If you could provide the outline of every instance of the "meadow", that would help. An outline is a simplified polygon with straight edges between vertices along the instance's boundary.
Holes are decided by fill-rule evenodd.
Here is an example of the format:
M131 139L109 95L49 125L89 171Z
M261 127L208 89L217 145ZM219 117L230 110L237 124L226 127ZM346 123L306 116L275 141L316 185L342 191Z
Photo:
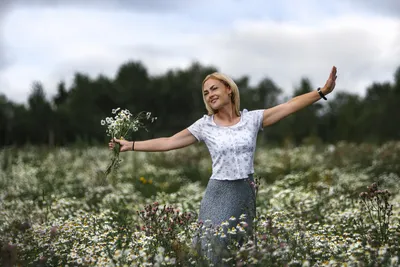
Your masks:
M197 222L197 214L202 196L211 173L211 160L203 144L183 149L161 153L130 152L121 154L122 162L119 170L106 177L103 172L110 161L110 151L105 147L90 147L46 148L40 147L8 148L0 150L0 263L4 266L207 266L210 262L192 247L192 240L205 225ZM310 145L276 148L258 147L255 160L255 176L257 180L257 213L254 236L245 236L245 223L229 230L226 236L221 229L207 229L214 234L230 240L230 253L224 260L228 266L399 266L400 248L400 142L391 142L380 145L343 143L333 145ZM234 236L242 236L245 241L240 247Z

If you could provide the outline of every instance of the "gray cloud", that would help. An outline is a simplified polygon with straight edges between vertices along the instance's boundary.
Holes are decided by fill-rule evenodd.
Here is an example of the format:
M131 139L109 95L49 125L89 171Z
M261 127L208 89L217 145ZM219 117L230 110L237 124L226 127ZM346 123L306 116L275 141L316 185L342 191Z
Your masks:
M5 56L3 45L0 42L0 71L8 65L8 63Z
M159 74L168 69L184 68L192 61L196 60L204 64L210 64L235 78L248 74L253 84L266 76L270 77L290 95L302 76L310 78L314 86L319 86L324 83L333 64L337 65L339 72L337 88L363 94L367 85L374 81L391 81L400 56L400 27L398 19L376 16L349 16L347 8L344 16L307 24L285 23L251 17L247 18L239 17L225 26L217 19L205 19L208 13L197 19L190 16L177 16L160 12L180 12L185 5L179 6L182 0L138 0L129 2L130 12L102 12L102 20L97 20L96 12L82 12L74 13L75 8L58 13L50 12L30 17L31 10L26 8L18 16L10 16L8 31L9 43L24 44L29 43L28 47L18 47L20 61L1 71L0 90L7 87L6 94L13 94L12 99L22 100L25 90L33 79L43 80L46 89L53 90L60 79L69 81L75 71L83 72L95 77L99 72L113 77L120 64L130 59L141 60L152 74ZM52 5L77 6L75 0L70 4L66 1L31 1L14 0L18 4L27 6ZM107 6L118 8L123 8L123 1L96 2L88 0L87 9L103 9ZM339 0L360 7L350 9L351 13L358 14L361 7L366 10L370 7L357 0ZM197 11L192 1L188 1L192 11ZM145 13L153 13L139 16L135 9ZM37 58L32 59L27 55L33 55ZM39 30L45 27L47 31Z
M360 8L368 11L375 14L389 15L393 16L400 17L400 1L398 0L342 0L343 3L343 1L349 3L351 7L356 8Z
M129 9L146 12L168 12L181 9L188 5L190 1L178 0L145 0L147 1L139 0L88 0L84 1L78 0L0 0L0 6L8 4L14 7L22 6L27 7L41 7L45 6L52 7L63 7L70 6L74 7L77 6L81 8L87 7L92 9L94 8L105 9L103 8Z
M5 56L4 45L0 40L0 71L7 65L7 61ZM0 36L1 36L1 32L0 31ZM1 40L2 37L0 37Z
M6 57L5 48L3 40L3 30L2 32L3 27L1 27L2 22L8 10L10 5L8 4L11 3L7 0L0 0L0 73L1 75L1 70L5 68L5 67L9 65L9 63ZM1 81L0 79L0 83L1 85Z
M2 19L4 14L6 13L13 2L11 1L13 0L0 0L0 20Z
M224 36L213 36L213 47L204 47L208 51L199 59L206 59L217 64L226 72L238 76L245 74L249 74L254 82L265 76L272 77L287 93L291 93L293 89L298 83L302 75L310 78L314 86L321 86L326 80L332 65L337 65L339 72L339 79L337 85L338 90L345 90L364 95L366 87L373 81L391 81L393 73L397 67L400 49L400 44L393 37L394 31L386 29L391 26L394 30L393 24L387 24L378 20L370 22L366 20L364 26L351 27L349 23L355 22L350 20L341 22L342 26L328 27L323 30L311 30L298 28L297 31L292 28L285 29L275 25L243 25L240 29L236 29ZM375 32L374 28L383 28L387 31Z
M11 60L7 57L5 52L6 48L4 42L2 22L11 11L20 7L30 7L34 8L47 7L57 8L74 7L93 9L101 9L103 10L108 8L115 9L127 9L131 11L150 13L166 13L178 11L188 6L190 1L180 0L145 0L147 1L139 0L88 0L84 1L78 0L0 0L0 71L11 65Z

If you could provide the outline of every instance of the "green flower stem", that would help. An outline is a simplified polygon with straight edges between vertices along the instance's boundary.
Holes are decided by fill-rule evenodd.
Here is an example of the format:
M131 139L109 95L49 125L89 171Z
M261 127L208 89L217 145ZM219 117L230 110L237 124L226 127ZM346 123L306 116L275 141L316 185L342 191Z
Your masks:
M116 143L114 148L113 151L113 156L111 162L108 166L105 172L105 175L108 176L115 167L119 160L120 148L120 144Z

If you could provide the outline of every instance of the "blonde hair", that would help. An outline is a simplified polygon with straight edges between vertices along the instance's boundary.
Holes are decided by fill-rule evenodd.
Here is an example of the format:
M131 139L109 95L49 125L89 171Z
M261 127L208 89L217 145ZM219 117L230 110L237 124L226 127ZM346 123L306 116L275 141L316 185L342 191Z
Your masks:
M236 84L230 77L224 74L217 72L212 73L206 76L202 83L202 91L204 88L204 84L207 80L211 79L215 79L220 81L221 82L226 86L231 88L232 91L231 100L234 106L235 112L237 116L240 116L240 98L238 86ZM202 94L204 103L208 112L208 115L212 115L216 113L216 111L211 108L208 104L205 98L204 94Z

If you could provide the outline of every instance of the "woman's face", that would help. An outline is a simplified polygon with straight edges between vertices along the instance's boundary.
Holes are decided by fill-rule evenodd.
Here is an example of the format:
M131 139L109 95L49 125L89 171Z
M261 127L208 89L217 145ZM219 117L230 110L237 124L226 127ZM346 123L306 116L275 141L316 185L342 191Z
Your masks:
M211 78L207 80L206 81L203 86L203 91L204 97L207 103L213 110L217 110L221 108L221 107L230 103L231 103L231 97L228 95L230 94L232 90L222 82L221 81L216 79Z

